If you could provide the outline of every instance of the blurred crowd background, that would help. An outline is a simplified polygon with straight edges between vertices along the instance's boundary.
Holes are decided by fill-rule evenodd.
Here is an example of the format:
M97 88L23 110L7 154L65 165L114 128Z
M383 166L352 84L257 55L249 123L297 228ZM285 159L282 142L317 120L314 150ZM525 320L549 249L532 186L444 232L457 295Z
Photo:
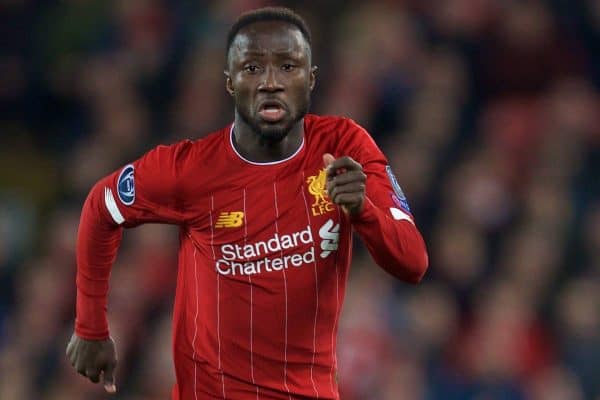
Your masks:
M279 1L304 15L313 30L315 63L320 67L311 111L352 117L369 130L388 157L423 232L430 252L430 270L419 287L398 283L375 266L360 242L357 246L339 332L338 355L342 400L600 400L600 2L596 0L466 0L342 1ZM73 328L76 229L83 200L95 181L158 144L204 136L233 120L233 106L224 89L224 48L227 29L241 11L275 3L262 1L70 0L1 0L0 9L0 400L68 400L109 398L101 389L76 375L63 354ZM176 271L176 229L149 224L126 233L111 279L110 322L120 356L115 400L167 399L174 379L171 357L171 311Z

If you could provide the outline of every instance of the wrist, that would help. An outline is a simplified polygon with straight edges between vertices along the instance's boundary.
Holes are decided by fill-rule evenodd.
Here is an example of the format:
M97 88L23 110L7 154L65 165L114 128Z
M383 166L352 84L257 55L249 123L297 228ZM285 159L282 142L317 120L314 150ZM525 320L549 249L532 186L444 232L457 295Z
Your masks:
M92 296L87 296L82 290L78 289L77 294L75 328L75 332L80 338L90 340L102 340L109 338L109 331L106 310L106 299Z
M369 198L366 195L359 211L349 214L351 222L356 223L367 222L371 221L375 218L374 211L375 206Z

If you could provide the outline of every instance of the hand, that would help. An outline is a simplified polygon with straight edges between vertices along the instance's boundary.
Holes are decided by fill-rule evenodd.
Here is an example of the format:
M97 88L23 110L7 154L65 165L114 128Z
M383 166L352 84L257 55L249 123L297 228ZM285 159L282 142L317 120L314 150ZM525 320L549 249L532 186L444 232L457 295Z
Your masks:
M334 159L333 155L326 153L323 156L327 176L326 187L328 194L331 200L342 207L343 211L350 215L358 215L362 210L365 198L366 176L363 171L362 165L349 157L342 157L338 159Z
M114 373L117 362L115 344L112 338L101 340L86 340L79 337L74 333L70 341L67 346L66 353L72 365L78 373L88 378L94 383L98 383L102 374L104 388L107 393L116 393Z

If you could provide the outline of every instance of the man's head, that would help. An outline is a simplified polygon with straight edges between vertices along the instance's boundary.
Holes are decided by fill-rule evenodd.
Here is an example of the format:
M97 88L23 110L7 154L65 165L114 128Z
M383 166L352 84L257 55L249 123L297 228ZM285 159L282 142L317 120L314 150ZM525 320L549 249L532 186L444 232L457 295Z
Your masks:
M265 140L275 142L281 141L295 124L301 120L308 111L310 103L310 93L314 87L316 67L311 66L310 32L302 18L290 10L283 8L262 8L241 15L229 32L227 42L226 89L234 97L236 112L249 127Z

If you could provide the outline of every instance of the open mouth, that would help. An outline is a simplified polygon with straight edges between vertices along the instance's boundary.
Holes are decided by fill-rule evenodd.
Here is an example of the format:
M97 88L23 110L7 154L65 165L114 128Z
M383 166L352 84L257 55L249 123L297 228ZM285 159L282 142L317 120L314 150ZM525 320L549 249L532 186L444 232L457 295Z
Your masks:
M271 122L277 122L281 120L284 116L286 112L285 108L279 102L271 101L266 101L260 105L258 113L264 121Z

